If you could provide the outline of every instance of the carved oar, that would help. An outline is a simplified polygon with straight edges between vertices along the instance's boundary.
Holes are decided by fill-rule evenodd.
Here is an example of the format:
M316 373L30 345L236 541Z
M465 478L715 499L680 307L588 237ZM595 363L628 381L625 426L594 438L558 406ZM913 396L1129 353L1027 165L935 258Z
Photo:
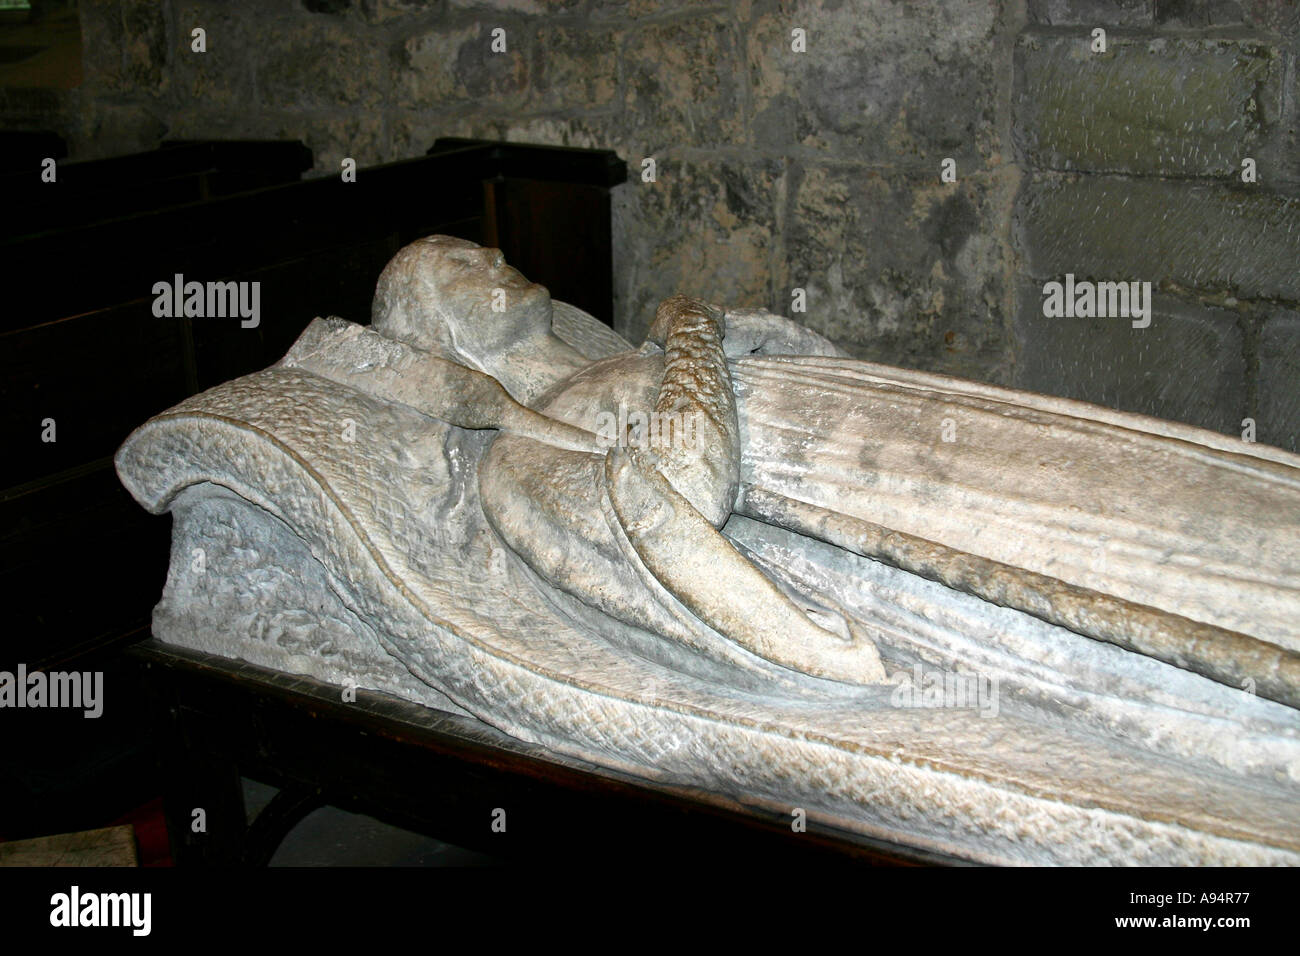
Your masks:
M748 486L743 495L744 513L779 526L796 527L802 532L858 554L881 561L996 604L1020 610L1083 635L1186 669L1215 681L1300 709L1300 655L1257 638L1061 581L1051 577L956 550L921 538Z
M874 642L860 635L852 642L816 625L804 612L700 514L637 449L610 449L605 459L605 479L610 500L620 526L647 569L670 592L704 622L729 639L766 660L809 675L851 684L883 683L887 678Z

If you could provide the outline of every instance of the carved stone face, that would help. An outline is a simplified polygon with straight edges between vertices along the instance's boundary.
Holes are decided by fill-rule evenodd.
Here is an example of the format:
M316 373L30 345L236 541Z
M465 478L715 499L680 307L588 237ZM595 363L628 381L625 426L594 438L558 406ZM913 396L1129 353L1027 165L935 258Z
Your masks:
M445 236L431 236L404 247L388 264L378 280L372 311L372 325L384 334L427 349L468 359L486 370L491 368L494 358L514 344L549 333L552 310L549 292L507 265L500 250L482 247L469 241Z

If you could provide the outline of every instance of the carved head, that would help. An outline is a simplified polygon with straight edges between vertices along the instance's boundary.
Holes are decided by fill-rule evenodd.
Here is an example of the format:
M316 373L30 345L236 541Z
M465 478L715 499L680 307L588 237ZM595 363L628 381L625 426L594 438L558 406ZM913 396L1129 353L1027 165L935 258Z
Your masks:
M553 307L548 291L507 265L500 250L482 247L467 240L439 235L417 240L399 251L380 274L372 307L372 327L385 335L491 372L495 359L513 346L549 334Z

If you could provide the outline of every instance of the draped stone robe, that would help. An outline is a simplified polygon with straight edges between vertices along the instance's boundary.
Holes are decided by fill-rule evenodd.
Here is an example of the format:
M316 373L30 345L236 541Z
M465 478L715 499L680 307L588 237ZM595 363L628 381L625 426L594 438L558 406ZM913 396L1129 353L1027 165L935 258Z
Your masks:
M1192 429L1068 402L829 357L748 356L731 362L743 438L741 496L723 534L784 587L830 601L875 634L894 683L849 689L764 666L740 654L696 655L659 631L603 612L598 601L555 588L505 545L485 517L478 472L494 436L446 425L366 391L376 363L402 369L401 349L369 350L358 327L335 320L313 326L282 364L198 395L140 427L117 454L118 474L146 508L175 515L172 568L154 626L161 639L468 712L512 734L578 757L785 812L794 806L835 825L987 862L1300 863L1300 726L1296 710L927 580L828 542L824 511L1251 633L1274 646L1294 648L1299 458ZM976 671L1000 687L997 711L899 705L901 681L924 671ZM557 309L555 331L596 361L628 348L573 310ZM550 396L552 414L577 416L577 394ZM206 550L205 572L194 571L193 549ZM955 422L954 443L942 441L944 418ZM650 386L628 375L626 397Z

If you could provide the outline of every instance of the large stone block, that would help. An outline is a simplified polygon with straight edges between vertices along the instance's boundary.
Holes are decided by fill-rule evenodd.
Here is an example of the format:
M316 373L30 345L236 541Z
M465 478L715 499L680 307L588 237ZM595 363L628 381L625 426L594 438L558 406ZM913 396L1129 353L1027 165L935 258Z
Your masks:
M82 47L82 90L86 92L104 90L119 92L125 87L123 56L124 37L120 3L116 0L87 0L79 6L78 15Z
M391 113L389 119L391 145L389 151L393 159L422 157L438 137L459 137L584 148L610 148L611 138L604 124L583 118L568 118L549 115L513 118L456 110L445 112L402 110Z
M375 111L342 112L326 115L298 110L258 110L236 115L224 112L189 110L175 117L167 135L179 139L253 139L300 140L312 150L315 165L304 177L339 176L343 157L354 158L359 170L394 159L386 134L386 123L382 113Z
M273 139L286 138L307 140L302 131L310 125L311 120L303 113L281 113L269 110L250 110L241 115L222 110L195 108L178 112L172 119L166 134L175 139Z
M157 113L153 106L117 104L102 100L93 100L83 104L81 109L70 121L65 133L69 143L70 159L81 160L99 159L155 149L164 136L172 135L169 126Z
M1037 178L1023 191L1018 204L1021 243L1030 276L1045 278L1071 273L1081 278L1162 282L1244 298L1300 299L1300 199L1268 193L1257 187L1228 187L1163 181L1086 176Z
M792 186L793 202L786 232L788 265L778 274L777 311L789 315L793 288L803 288L807 295L807 315L795 317L858 356L875 361L999 382L1009 375L1011 291L1006 282L1012 264L1009 237L1010 198L1016 186L1014 170L961 178L953 185L858 167L809 166Z
M639 177L641 157L628 149L622 140L619 117L607 114L571 116L557 116L546 114L532 117L504 118L499 122L500 138L511 142L544 144L589 149L613 149L634 168L635 176Z
M549 109L577 108L581 109L606 107L614 104L618 94L617 36L613 31L582 23L566 25L545 20L536 26L536 59L539 67L533 85L532 107Z
M1300 313L1293 311L1281 311L1265 322L1260 338L1257 395L1257 440L1300 452Z
M1241 4L1233 0L1155 0L1155 22L1161 25L1201 28L1215 26L1235 25L1243 22L1244 14Z
M1283 167L1283 177L1292 183L1300 183L1300 69L1295 69L1293 88L1290 101L1290 113L1287 121L1289 128L1287 132L1288 142L1286 153L1290 158L1290 165Z
M439 112L412 110L399 110L390 114L388 122L390 133L389 151L394 159L416 158L424 155L438 137L458 137L500 140L507 139L502 121L459 111ZM532 142L528 140L515 140L521 142Z
M965 171L987 162L998 152L997 113L1000 79L995 42L998 24L996 4L905 4L859 3L805 5L793 10L773 3L755 3L751 21L743 26L754 111L751 139L761 148L784 151L796 146L860 161L938 170L942 159L952 156ZM804 31L807 53L792 50L795 29Z
M447 0L451 9L467 9L489 13L497 13L506 12L532 14L557 14L578 11L584 4L586 0Z
M630 32L625 41L627 132L651 155L682 144L701 146L743 143L747 128L743 112L741 54L735 30L723 15L649 23Z
M1106 53L1092 53L1088 32L1068 35L1023 33L1017 46L1016 139L1029 164L1040 168L1180 176L1239 176L1243 157L1260 159L1281 119L1281 91L1285 65L1281 51L1258 41L1226 38L1110 36Z
M396 62L396 98L399 108L427 114L434 111L486 114L505 121L534 111L589 110L612 112L619 104L617 37L612 28L585 27L568 20L529 21L513 19L499 23L486 18L421 33L401 43ZM504 52L492 52L493 31L499 26L506 31Z
M312 149L314 160L312 175L338 177L344 157L354 159L358 170L400 158L392 154L382 116L374 113L361 112L354 114L341 113L324 118L315 118L303 125L301 134L294 132L294 123L277 133L277 138L301 139Z
M632 20L661 14L680 13L686 10L707 10L713 13L726 5L716 0L592 0L590 11L592 16Z
M123 34L123 63L125 79L134 93L160 93L165 90L167 78L167 64L174 53L169 49L164 11L163 6L151 0L123 0L121 10Z
M467 22L454 26L442 26L407 38L397 51L394 88L396 105L407 108L434 109L452 106L489 105L504 110L518 110L527 106L540 67L533 50L531 31L518 20L503 19L501 23ZM506 49L500 53L492 50L492 31L498 27L505 30Z
M689 162L669 159L659 164L656 183L643 183L634 170L629 184L613 191L613 216L616 328L633 342L642 341L659 301L676 292L699 296L721 304L751 307L766 307L772 298L770 271L779 251L778 212L786 186L785 164L779 160L737 161L722 159Z
M1155 20L1158 25L1197 28L1244 25L1274 33L1284 37L1292 37L1300 23L1300 6L1292 0L1155 0Z
M442 12L446 6L446 0L359 0L361 10L369 21L379 23L403 17Z
M80 5L78 13L82 47L82 91L98 96L102 93L139 95L160 94L165 91L168 79L167 66L169 55L166 24L162 5L146 0L89 0Z
M277 109L324 109L348 107L375 108L386 102L390 85L387 79L389 62L380 44L361 27L326 16L300 17L284 21L285 33L282 42L257 46L258 84L262 99L269 107Z
M174 28L172 68L176 93L190 108L227 110L235 113L247 110L254 97L251 51L265 46L264 25L257 16L248 10L200 0L177 0L174 6L172 20ZM194 52L192 48L192 31L197 28L204 29L206 52Z
M1099 26L1103 27L1120 26L1124 27L1149 26L1153 20L1154 0L1028 0L1027 15L1031 23L1058 26Z
M1018 387L1201 426L1222 432L1239 434L1246 407L1245 368L1240 327L1234 312L1189 304L1166 295L1156 294L1148 328L1133 328L1130 318L1045 317L1042 283L1027 281L1020 283L1016 323L1018 347L1014 384Z
M606 115L568 117L549 115L510 117L458 110L442 112L398 110L388 116L390 144L388 152L392 159L412 158L424 155L438 137L462 137L580 148L603 149L613 148L635 165L632 155L621 148L613 131L613 119Z

